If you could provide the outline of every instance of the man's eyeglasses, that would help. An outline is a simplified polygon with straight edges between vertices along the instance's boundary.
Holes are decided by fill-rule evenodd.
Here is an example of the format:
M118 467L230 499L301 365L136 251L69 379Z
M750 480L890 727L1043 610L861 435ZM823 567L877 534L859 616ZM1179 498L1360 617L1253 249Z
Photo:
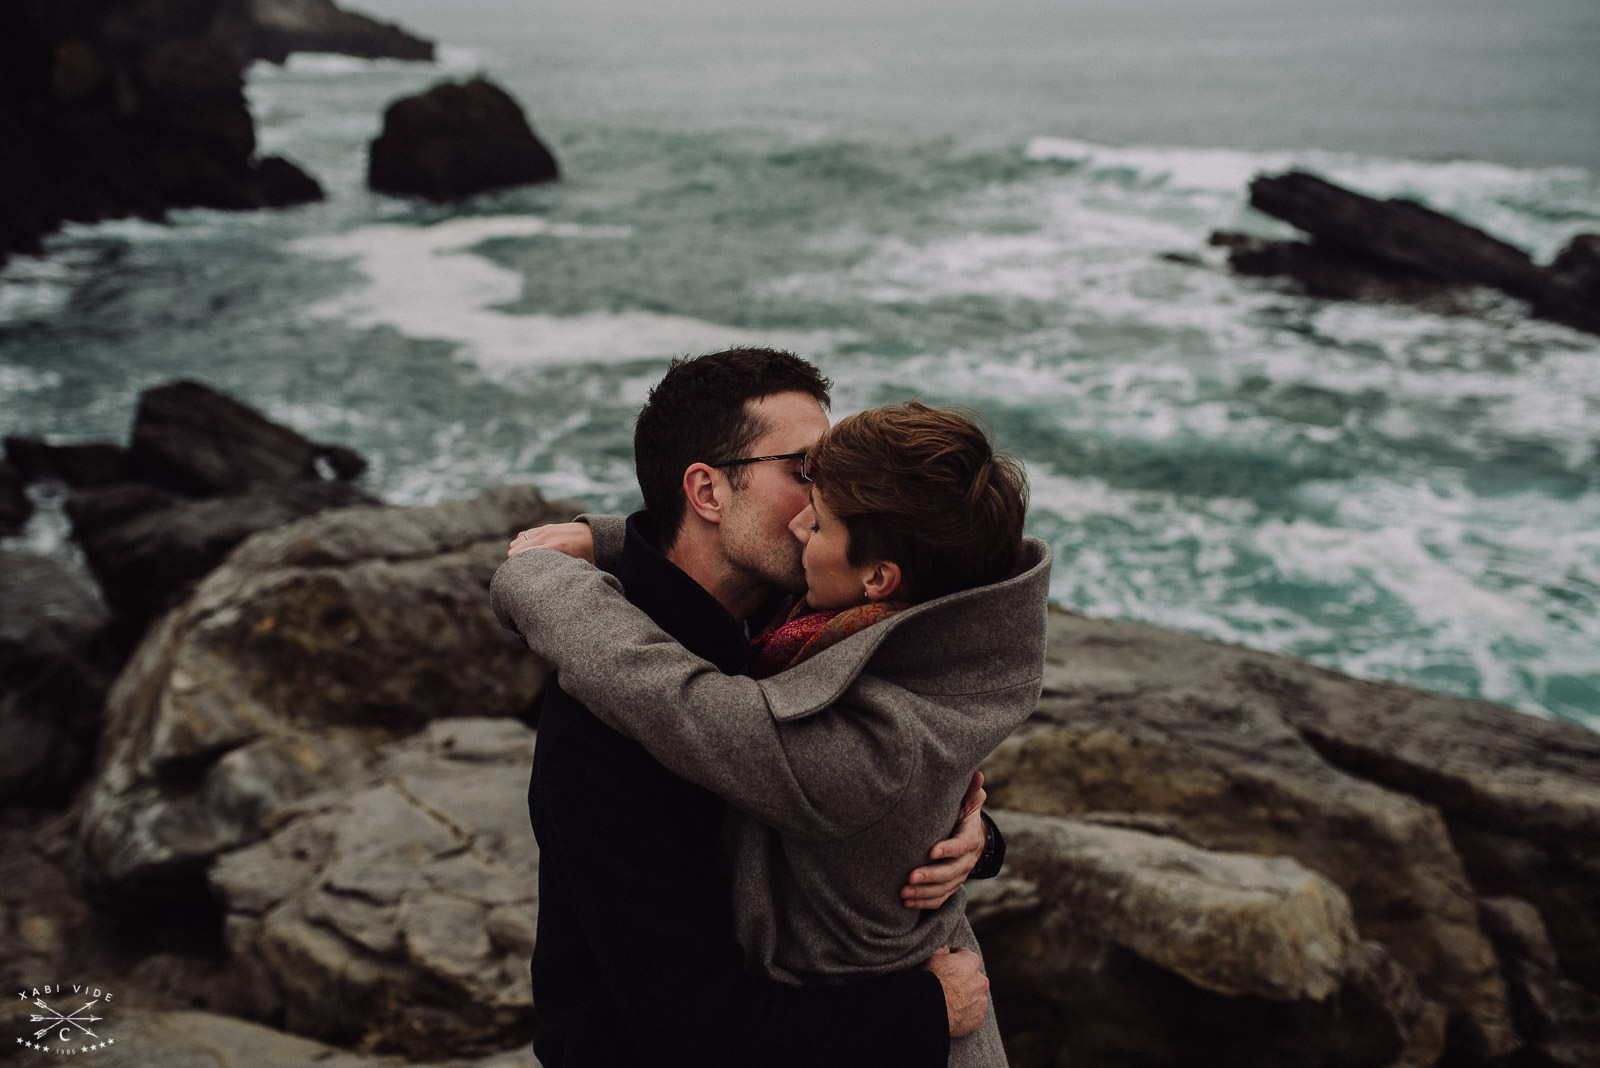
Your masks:
M707 466L714 468L723 468L770 461L793 460L801 460L801 468L799 473L802 480L808 482L812 481L808 455L805 451L774 455L733 459L717 462L708 463Z

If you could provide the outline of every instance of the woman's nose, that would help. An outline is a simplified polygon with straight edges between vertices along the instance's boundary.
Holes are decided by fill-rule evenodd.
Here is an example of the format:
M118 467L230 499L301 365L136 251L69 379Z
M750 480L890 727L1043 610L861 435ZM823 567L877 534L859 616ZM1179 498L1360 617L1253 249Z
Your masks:
M804 545L808 542L814 521L813 516L813 508L809 505L792 519L789 525L790 532Z

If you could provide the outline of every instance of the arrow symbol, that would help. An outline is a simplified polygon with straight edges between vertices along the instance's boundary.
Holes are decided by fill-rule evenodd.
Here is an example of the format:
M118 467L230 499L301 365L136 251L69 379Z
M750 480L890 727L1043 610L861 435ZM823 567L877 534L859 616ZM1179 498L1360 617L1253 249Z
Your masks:
M31 1022L51 1021L51 1025L35 1033L34 1038L39 1039L49 1032L56 1023L70 1024L92 1038L99 1038L94 1032L84 1025L84 1022L95 1022L104 1018L92 1015L83 1016L80 1023L80 1014L88 1012L99 999L95 999L69 1015L64 1015L44 1002L42 999L35 999L34 1004L49 1013L48 1017L37 1014L32 1015Z

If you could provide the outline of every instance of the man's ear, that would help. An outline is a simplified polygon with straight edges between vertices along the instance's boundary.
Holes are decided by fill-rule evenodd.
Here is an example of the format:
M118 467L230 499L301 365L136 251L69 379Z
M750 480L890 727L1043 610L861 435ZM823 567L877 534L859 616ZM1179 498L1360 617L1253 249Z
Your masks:
M892 561L884 560L871 565L864 578L864 591L868 602L886 601L901 588L902 576L899 566Z
M705 463L695 463L686 468L683 476L682 487L689 511L708 523L719 524L722 517L722 496L716 471Z

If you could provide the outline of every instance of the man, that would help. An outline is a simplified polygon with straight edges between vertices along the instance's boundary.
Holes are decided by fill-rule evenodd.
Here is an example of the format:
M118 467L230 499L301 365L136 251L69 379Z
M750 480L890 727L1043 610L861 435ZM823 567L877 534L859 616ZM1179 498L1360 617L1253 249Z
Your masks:
M987 986L970 951L936 955L925 969L843 986L805 988L757 981L744 975L720 854L723 805L718 798L668 773L639 746L604 726L557 686L544 703L528 804L541 851L539 932L532 968L539 1022L534 1048L545 1068L643 1065L944 1065L950 1034L965 1034L981 1023ZM645 510L630 517L615 572L631 601L682 644L727 672L743 672L748 658L747 621L764 619L788 594L804 589L799 547L786 528L807 501L798 461L827 427L828 383L803 359L770 350L732 350L674 364L639 417L634 446Z

